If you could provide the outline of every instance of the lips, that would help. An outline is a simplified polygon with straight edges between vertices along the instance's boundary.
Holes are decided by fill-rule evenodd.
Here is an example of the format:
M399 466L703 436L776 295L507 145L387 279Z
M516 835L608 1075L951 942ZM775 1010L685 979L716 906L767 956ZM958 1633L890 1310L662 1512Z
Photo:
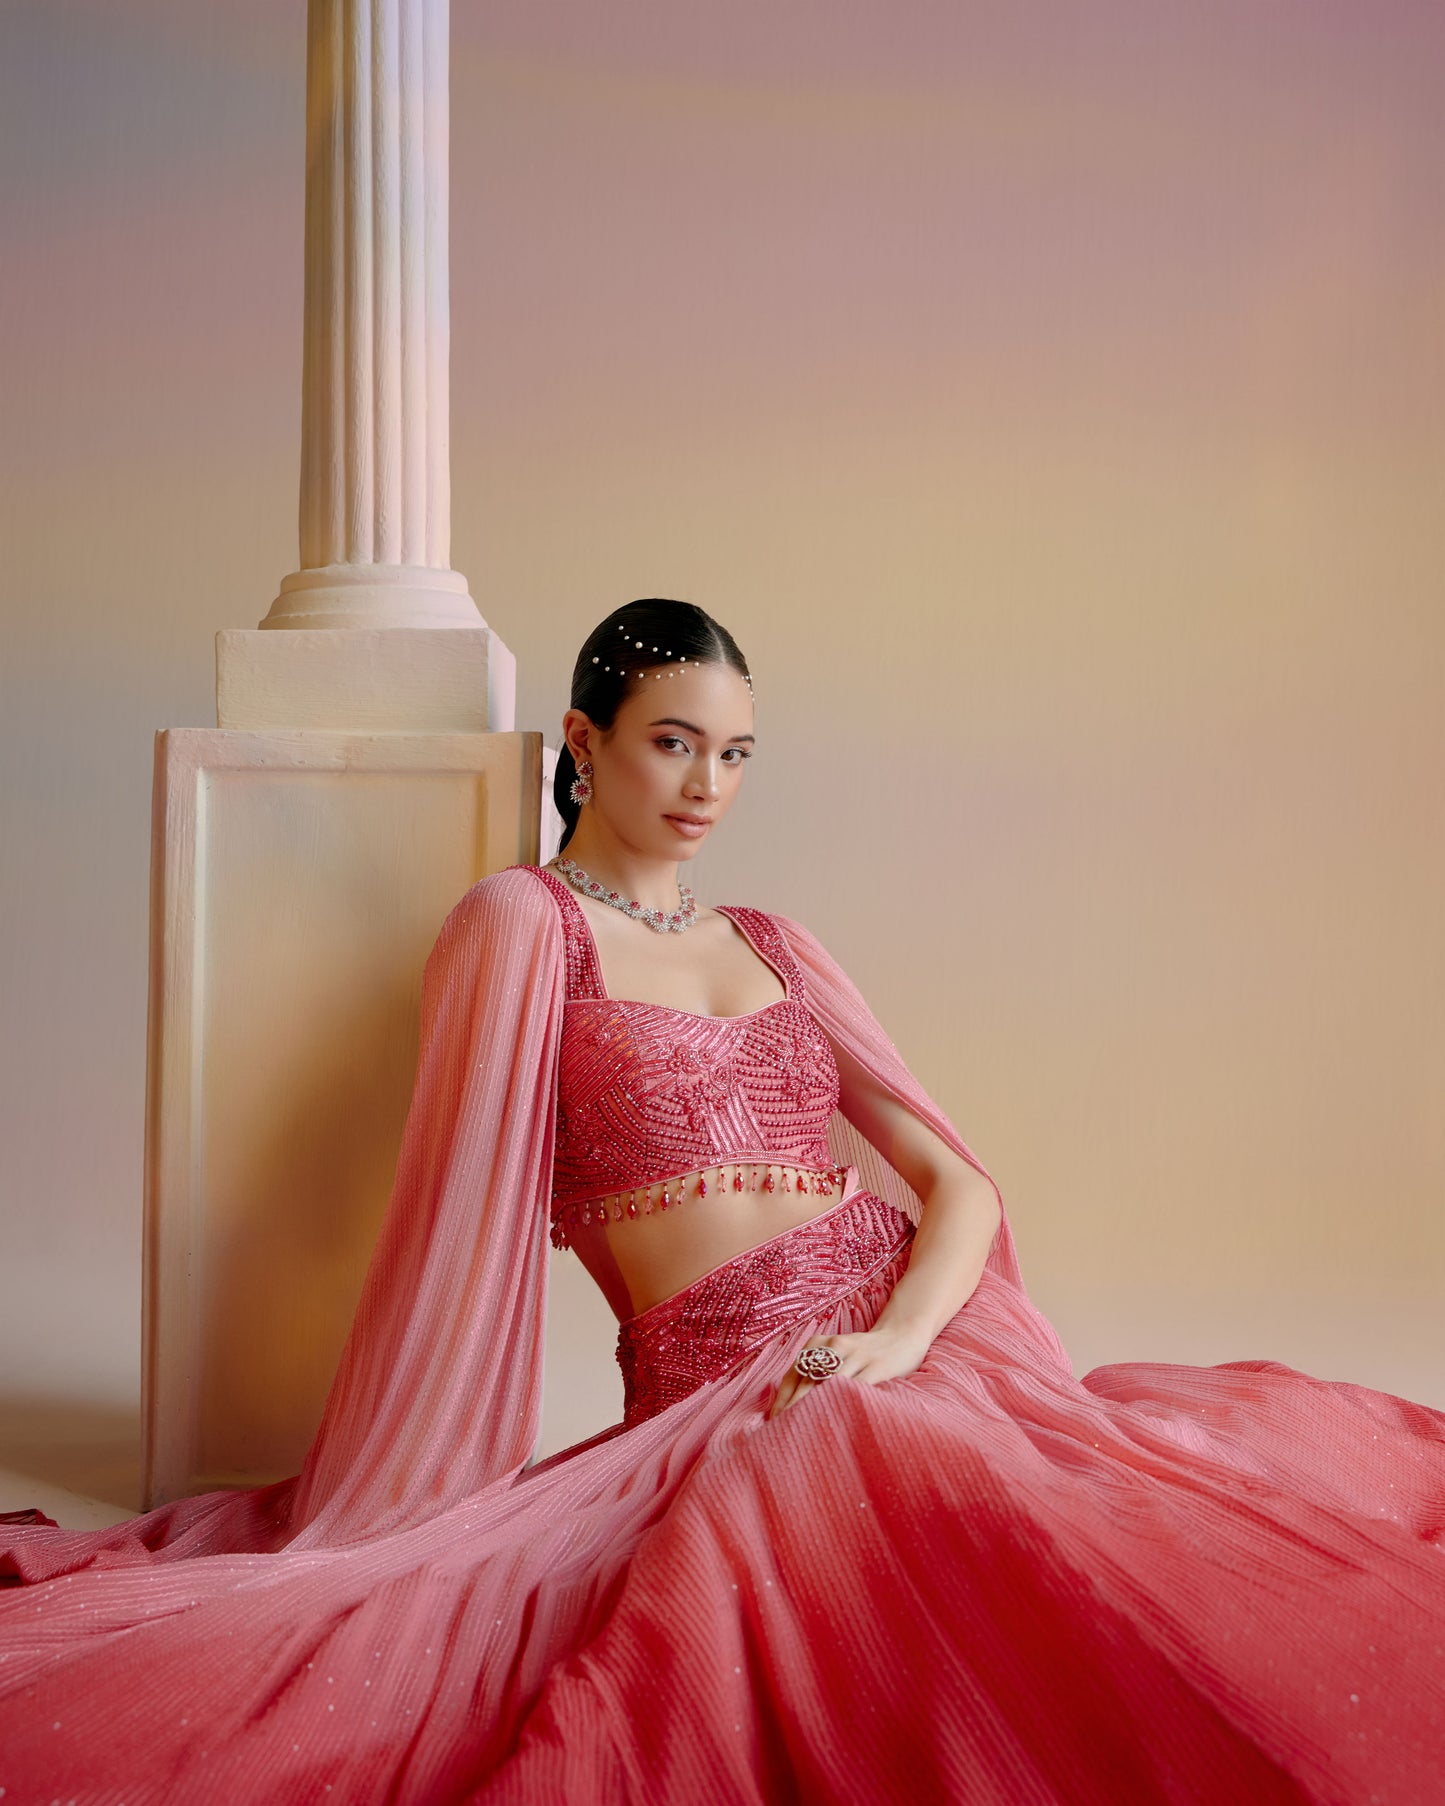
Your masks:
M692 825L709 825L711 818L701 816L685 814L673 814L668 816L669 819Z

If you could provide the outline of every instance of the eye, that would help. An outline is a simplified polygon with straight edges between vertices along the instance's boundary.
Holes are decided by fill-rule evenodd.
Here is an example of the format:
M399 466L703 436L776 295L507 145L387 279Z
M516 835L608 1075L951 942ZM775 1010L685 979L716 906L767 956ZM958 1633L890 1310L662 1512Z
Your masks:
M751 750L738 747L728 747L723 754L725 760L730 753L738 756L729 762L739 764L753 756ZM655 743L660 747L668 747L672 745L682 746L686 751L686 743L681 736L673 735L660 736Z

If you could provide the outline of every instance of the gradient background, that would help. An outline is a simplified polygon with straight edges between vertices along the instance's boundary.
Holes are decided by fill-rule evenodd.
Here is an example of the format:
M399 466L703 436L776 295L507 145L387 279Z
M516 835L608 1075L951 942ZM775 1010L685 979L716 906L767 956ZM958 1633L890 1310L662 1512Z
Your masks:
M655 593L695 599L729 625L753 664L760 743L739 806L690 873L703 902L751 902L800 916L838 957L1005 1193L1028 1283L1076 1362L1271 1358L1445 1406L1445 953L1442 556L1445 552L1445 10L1425 0L1053 4L504 0L452 8L452 562L521 662L517 723L556 738L576 645L620 601ZM48 1471L131 1504L138 1370L150 775L156 727L214 724L213 633L259 622L297 558L304 120L304 0L134 0L128 5L11 2L0 16L4 624L1 1392L12 1460L40 1437L85 1439L86 1462Z

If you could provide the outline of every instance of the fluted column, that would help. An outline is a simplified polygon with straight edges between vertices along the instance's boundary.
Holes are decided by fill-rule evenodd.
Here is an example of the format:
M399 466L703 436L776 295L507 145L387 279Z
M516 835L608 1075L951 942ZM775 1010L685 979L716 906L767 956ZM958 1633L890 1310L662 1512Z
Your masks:
M285 579L263 627L402 626L476 627L482 624L463 577L450 569L448 209L448 0L308 0L302 445L299 519L300 569Z
M477 878L513 862L535 862L556 813L544 798L542 734L515 731L516 658L480 616L448 557L447 0L310 0L308 12L304 377L299 564L262 624L216 631L216 729L163 729L156 737L146 1137L145 1351L146 1503L294 1474L315 1434L392 1184L413 1073L402 1016L438 924Z

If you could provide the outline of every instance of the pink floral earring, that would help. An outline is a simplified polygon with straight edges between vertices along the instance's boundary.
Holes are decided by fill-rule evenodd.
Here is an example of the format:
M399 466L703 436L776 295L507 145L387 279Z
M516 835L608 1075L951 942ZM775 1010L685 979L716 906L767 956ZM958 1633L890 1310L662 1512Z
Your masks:
M577 773L570 788L571 799L580 805L590 800L592 793L591 779L592 767L590 760L584 759L577 768Z

